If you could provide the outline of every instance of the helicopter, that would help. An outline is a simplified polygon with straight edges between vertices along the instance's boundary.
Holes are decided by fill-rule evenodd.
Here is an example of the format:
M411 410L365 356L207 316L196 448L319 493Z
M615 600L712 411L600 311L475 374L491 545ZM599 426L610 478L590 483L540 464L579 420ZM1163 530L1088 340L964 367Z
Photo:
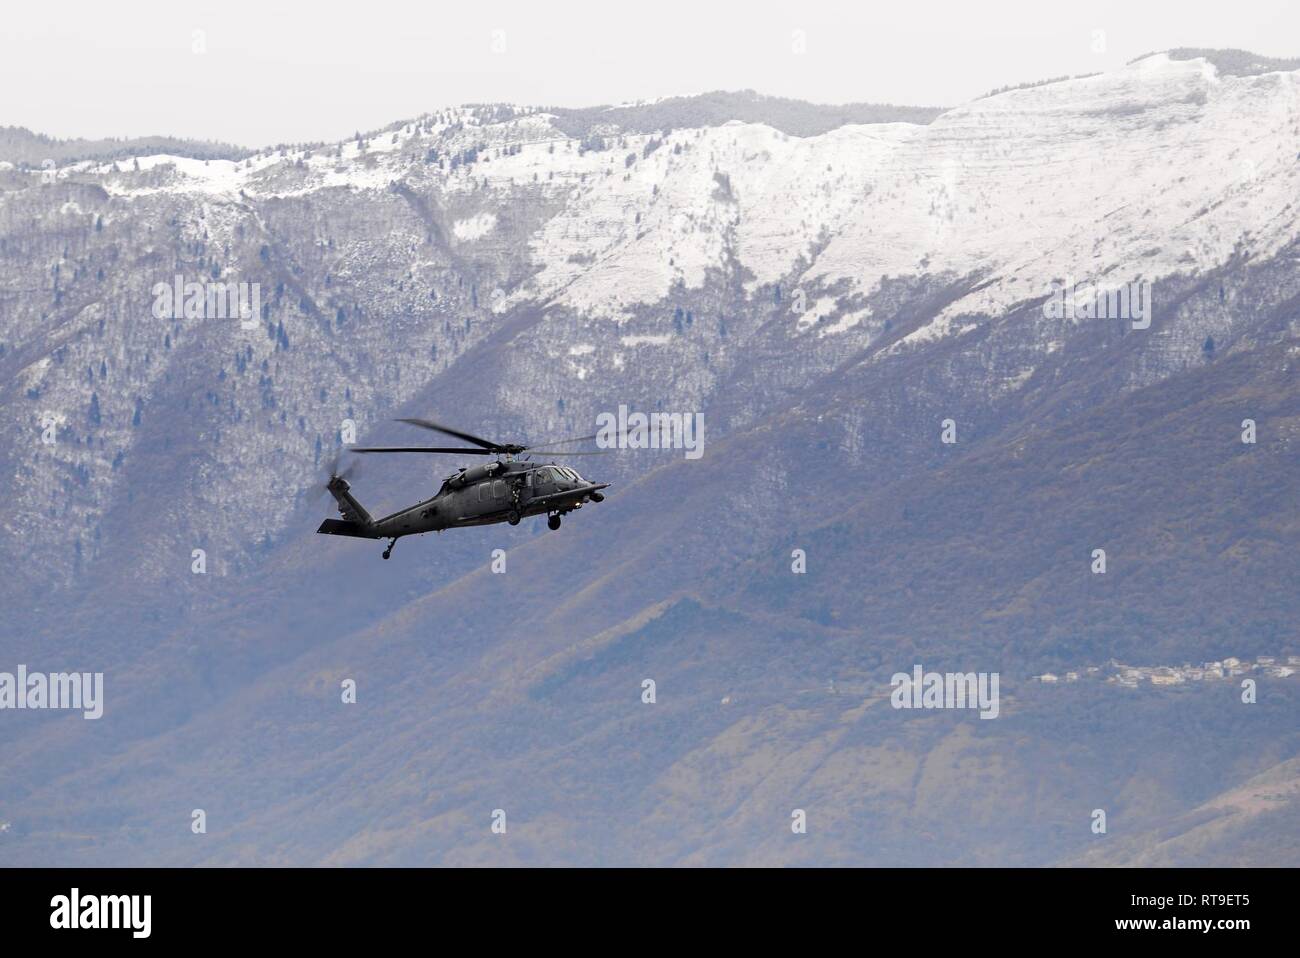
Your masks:
M515 526L525 517L547 514L550 530L559 530L562 516L582 507L583 503L605 501L602 491L611 484L591 482L567 466L514 458L554 446L595 439L595 435L530 445L495 442L424 419L408 418L396 420L461 440L472 446L455 448L418 446L363 447L350 450L358 454L409 453L496 456L493 462L461 468L444 479L436 495L381 519L374 519L351 493L346 474L333 469L325 488L336 501L342 519L324 519L317 533L367 539L390 539L382 557L388 560L399 537L504 522ZM609 451L581 452L546 452L546 456L602 455Z

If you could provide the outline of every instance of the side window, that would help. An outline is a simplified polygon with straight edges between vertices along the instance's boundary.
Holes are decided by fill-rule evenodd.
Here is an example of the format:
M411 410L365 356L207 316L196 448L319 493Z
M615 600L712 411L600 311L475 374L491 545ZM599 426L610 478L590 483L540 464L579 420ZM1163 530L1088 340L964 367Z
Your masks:
M487 501L491 484L490 482L483 482L478 487L478 501L481 502Z
M506 496L506 484L504 480L499 479L494 481L493 486L493 496L497 499L504 499Z

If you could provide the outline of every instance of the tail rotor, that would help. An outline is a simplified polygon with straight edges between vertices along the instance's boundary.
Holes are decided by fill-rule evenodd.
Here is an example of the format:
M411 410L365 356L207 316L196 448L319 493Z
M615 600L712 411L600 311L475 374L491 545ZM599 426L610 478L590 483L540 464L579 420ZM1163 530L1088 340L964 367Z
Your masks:
M338 480L346 481L360 474L361 458L350 455L350 451L344 448L338 450L331 458L326 476L317 482L314 488L313 502L318 502L331 492L331 487ZM348 459L345 465L344 458Z

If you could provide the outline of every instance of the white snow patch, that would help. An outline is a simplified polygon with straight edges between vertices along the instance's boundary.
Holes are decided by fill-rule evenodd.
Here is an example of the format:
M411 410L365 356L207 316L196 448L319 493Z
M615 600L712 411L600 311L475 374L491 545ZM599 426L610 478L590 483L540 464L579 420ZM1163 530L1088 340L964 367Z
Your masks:
M496 215L490 212L483 212L465 219L457 220L453 225L452 231L457 239L467 242L480 239L492 230L498 221Z
M1159 54L1112 73L1004 93L951 110L897 144L873 172L870 195L805 275L802 283L847 281L852 291L869 296L886 278L923 272L996 277L991 284L948 305L930 324L902 341L914 343L966 331L949 323L960 314L1000 315L1026 300L1048 294L1055 279L1066 277L1155 280L1158 303L1160 276L1210 269L1224 262L1244 240L1257 253L1269 255L1296 234L1295 196L1300 194L1300 126L1300 72L1221 78L1205 60L1175 61Z
M800 314L795 327L801 331L817 323L823 318L832 314L838 306L838 300L832 297L819 297L810 307Z
M1036 367L1030 366L1009 377L1005 378L1002 385L1005 391L1014 391L1020 389L1032 376Z
M845 314L834 323L826 327L819 332L819 337L824 337L828 335L844 332L856 326L864 319L871 315L871 309L864 309Z

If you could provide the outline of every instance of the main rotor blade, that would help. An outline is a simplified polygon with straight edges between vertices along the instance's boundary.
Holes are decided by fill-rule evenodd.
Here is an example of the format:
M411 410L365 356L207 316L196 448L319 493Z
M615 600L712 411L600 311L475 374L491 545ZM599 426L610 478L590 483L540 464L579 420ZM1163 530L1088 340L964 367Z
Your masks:
M609 450L590 451L570 452L546 452L541 454L543 458L559 456L563 457L578 456L609 455L619 450Z
M500 444L486 440L468 433L450 428L425 419L415 418L404 418L396 420L441 433L472 443L486 449L495 451L500 448Z
M404 453L408 452L421 453L495 455L495 450L487 449L462 448L428 447L361 447L350 450L356 453Z
M596 439L599 434L593 434L593 435L556 440L523 447L527 451L538 450L553 446Z

